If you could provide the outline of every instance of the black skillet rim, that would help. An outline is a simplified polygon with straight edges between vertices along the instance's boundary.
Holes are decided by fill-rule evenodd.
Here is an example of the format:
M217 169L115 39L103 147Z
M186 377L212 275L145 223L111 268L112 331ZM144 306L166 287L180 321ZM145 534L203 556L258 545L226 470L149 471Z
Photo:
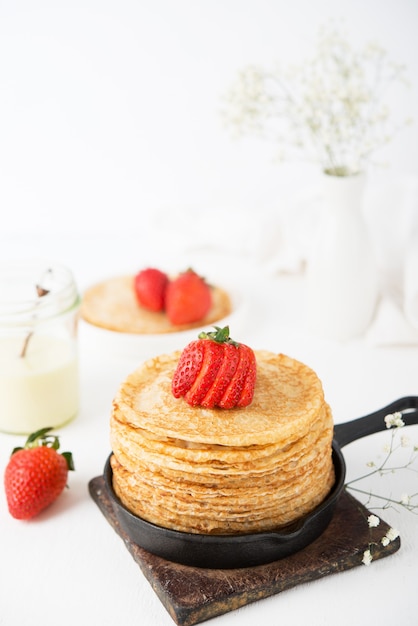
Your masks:
M241 545L251 543L261 543L267 539L273 539L278 545L290 542L297 542L324 514L326 518L324 524L319 523L317 536L322 534L329 522L336 504L344 487L346 471L345 461L338 443L334 439L332 448L333 454L333 461L336 474L336 481L328 496L309 514L291 526L290 531L264 531L257 533L251 533L235 535L217 535L190 533L166 528L147 521L128 510L122 503L113 490L110 460L112 453L107 458L103 474L106 487L112 504L122 516L125 524L136 524L138 533L142 531L155 533L166 539L168 538L176 542L184 542L188 544L205 545L209 547L218 547L224 545ZM134 543L142 544L134 539ZM328 508L331 515L327 515Z

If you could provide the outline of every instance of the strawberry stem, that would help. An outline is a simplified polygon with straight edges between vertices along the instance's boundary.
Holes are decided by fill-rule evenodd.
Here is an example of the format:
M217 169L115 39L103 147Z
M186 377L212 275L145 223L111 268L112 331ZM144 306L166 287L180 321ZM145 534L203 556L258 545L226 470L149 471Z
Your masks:
M230 330L228 325L222 328L214 325L215 331L203 332L199 333L198 337L201 339L209 339L214 341L218 343L226 343L231 344L237 347L240 345L230 338L229 334Z
M23 447L22 446L16 447L12 450L12 455L19 450L35 448L41 446L46 446L58 451L60 446L59 437L56 435L48 434L52 429L52 427L45 427L29 435ZM73 458L71 452L65 452L60 454L65 458L69 470L74 470L75 468Z

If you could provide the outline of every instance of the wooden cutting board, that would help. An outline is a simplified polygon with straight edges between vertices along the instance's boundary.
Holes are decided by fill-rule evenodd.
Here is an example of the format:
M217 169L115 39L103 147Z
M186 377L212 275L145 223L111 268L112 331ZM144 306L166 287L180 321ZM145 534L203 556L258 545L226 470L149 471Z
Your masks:
M255 601L274 595L300 584L362 565L363 552L367 549L370 541L375 541L373 560L389 556L400 548L400 538L383 547L380 541L390 527L382 520L377 528L369 529L367 522L369 511L348 493L343 491L338 503L331 523L321 536L306 548L290 556L266 565L246 568L222 570L197 568L174 563L153 555L132 542L130 538L120 527L109 498L103 477L99 476L90 481L89 489L91 496L109 523L120 536L174 622L180 626L190 626L223 614Z

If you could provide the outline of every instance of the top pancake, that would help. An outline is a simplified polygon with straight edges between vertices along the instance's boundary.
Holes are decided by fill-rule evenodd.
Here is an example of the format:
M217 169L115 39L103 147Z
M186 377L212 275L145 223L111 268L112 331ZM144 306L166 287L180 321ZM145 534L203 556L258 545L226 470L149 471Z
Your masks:
M190 407L183 398L175 399L171 391L171 381L181 352L159 356L144 363L123 382L114 400L114 408L120 421L150 432L157 440L171 437L189 442L235 446L263 445L277 443L284 446L303 437L309 430L323 408L324 398L321 382L313 370L288 356L265 351L255 351L257 363L257 380L253 401L248 407L225 410Z
M83 296L81 307L81 315L83 319L93 325L110 330L124 333L141 334L155 334L176 332L211 325L230 314L232 307L229 295L221 288L210 285L212 297L212 306L206 317L196 323L180 325L172 325L164 313L150 311L140 306L136 299L133 283L134 276L117 276L97 284L86 290Z

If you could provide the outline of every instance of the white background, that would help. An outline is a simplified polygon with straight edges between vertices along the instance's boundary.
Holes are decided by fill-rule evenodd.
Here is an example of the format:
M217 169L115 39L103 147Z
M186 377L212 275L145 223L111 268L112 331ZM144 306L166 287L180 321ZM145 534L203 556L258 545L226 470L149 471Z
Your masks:
M337 422L367 414L402 395L416 395L417 343L382 345L360 340L343 346L309 337L303 331L303 274L276 276L271 257L263 264L263 253L283 245L287 266L298 269L298 214L294 212L294 197L309 197L320 173L315 164L273 163L274 147L251 139L236 144L220 124L221 99L239 69L248 62L297 61L309 55L319 26L332 18L343 18L355 44L376 39L388 50L392 59L407 65L412 88L397 91L392 102L394 114L402 119L418 112L418 3L414 0L291 0L222 0L0 1L0 259L40 256L60 261L72 268L81 290L91 282L123 270L132 272L151 262L179 270L192 259L204 273L233 276L252 304L245 332L253 346L283 351L308 363L319 373ZM112 354L81 327L80 338L82 407L78 418L62 432L63 447L74 451L77 469L61 502L30 525L11 520L0 493L1 626L37 624L46 604L51 610L42 623L55 624L167 624L172 622L122 544L87 495L87 480L101 472L108 450L108 414L116 388L138 359ZM390 522L401 528L402 551L376 564L304 586L214 620L213 624L285 623L290 626L368 623L412 625L416 624L417 531L416 517L388 512ZM369 171L377 191L389 184L417 179L418 124L417 120L380 155L389 167ZM401 202L397 194L382 194L382 204L375 207L374 218L386 226L382 259L388 262L388 252L402 252ZM346 448L347 465L355 476L380 447L373 437ZM3 468L11 449L20 438L0 436L0 461Z
M418 110L418 60L416 36L418 5L414 0L353 0L349 2L326 0L199 0L39 1L0 2L0 204L2 233L24 233L134 233L138 247L148 245L145 223L161 214L166 217L184 211L191 220L208 210L240 219L243 214L257 212L260 217L284 211L288 191L296 181L299 191L315 181L317 166L297 163L279 165L274 162L274 146L253 139L235 142L220 121L222 98L239 70L248 63L297 62L311 55L319 26L333 19L342 20L355 46L375 39L387 50L392 60L406 64L412 88L394 90L391 104L395 120L410 117ZM418 160L418 120L377 157L390 164L390 174L415 174ZM42 242L42 251L47 255L49 247ZM388 169L379 173L387 178Z

